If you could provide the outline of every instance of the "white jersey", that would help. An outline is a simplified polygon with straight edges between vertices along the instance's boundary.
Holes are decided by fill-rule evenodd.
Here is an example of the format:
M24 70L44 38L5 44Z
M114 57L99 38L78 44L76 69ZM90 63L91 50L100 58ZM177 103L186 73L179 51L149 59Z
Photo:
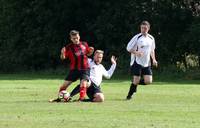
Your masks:
M145 36L140 33L136 35L130 40L130 41L127 46L127 51L130 52L134 50L143 52L145 54L141 57L135 56L132 52L131 55L131 60L130 65L134 65L133 64L135 60L136 62L144 67L148 67L150 64L150 56L151 52L155 50L155 41L153 36L149 34L146 35L148 36Z
M98 65L93 61L90 59L88 59L88 61L90 68L90 80L95 84L98 86L100 86L101 82L102 82L102 78L103 76L108 79L110 79L112 75L113 74L116 67L116 64L112 64L109 70L107 72L105 68L102 64L98 64Z

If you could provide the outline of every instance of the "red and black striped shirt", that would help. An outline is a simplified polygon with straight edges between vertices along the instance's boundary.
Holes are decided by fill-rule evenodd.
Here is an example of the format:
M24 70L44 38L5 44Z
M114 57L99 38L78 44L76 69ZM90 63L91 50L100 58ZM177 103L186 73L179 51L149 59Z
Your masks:
M89 47L87 43L88 42L83 42L81 40L79 44L75 44L71 43L66 46L65 45L66 50L64 54L64 56L70 60L70 70L78 69L79 70L84 70L89 69L88 59L87 55L89 52Z

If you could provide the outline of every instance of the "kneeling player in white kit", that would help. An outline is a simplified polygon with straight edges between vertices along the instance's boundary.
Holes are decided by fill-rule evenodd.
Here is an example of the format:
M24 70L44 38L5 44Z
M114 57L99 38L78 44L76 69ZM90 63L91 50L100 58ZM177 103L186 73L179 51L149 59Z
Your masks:
M109 70L107 71L101 63L102 61L104 52L100 50L96 50L94 54L94 60L90 59L88 59L90 67L90 81L87 90L87 94L89 98L90 101L97 102L103 102L104 100L104 95L101 90L101 85L100 85L102 81L102 77L104 77L108 79L110 79L112 75L113 74L116 67L116 60L117 60L115 56L112 56L111 58L111 62L112 64ZM77 85L70 94L70 99L79 92L80 88L80 85Z

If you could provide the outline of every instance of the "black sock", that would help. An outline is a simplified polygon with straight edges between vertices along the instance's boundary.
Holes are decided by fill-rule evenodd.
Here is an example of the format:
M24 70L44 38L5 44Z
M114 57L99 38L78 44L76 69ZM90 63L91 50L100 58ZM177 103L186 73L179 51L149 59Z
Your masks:
M133 93L137 92L137 85L136 85L132 83L129 90L128 95L127 97L131 97L133 94Z
M140 79L140 80L139 84L142 85L146 85L144 81L144 79Z
M70 94L70 97L72 97L79 93L80 91L80 84L78 85L74 88Z

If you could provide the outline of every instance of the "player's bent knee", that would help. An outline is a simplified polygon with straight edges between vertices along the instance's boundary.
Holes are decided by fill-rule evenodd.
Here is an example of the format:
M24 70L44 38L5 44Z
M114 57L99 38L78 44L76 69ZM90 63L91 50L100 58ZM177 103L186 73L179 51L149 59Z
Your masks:
M140 81L140 77L136 76L134 76L133 83L136 85L138 85Z
M138 85L140 81L140 79L136 79L138 80L134 79L136 80L132 82L136 85Z
M139 83L139 81L134 81L133 83L136 85L140 84Z
M104 102L104 98L105 99L103 94L102 96L101 94L100 98L100 102Z
M83 87L87 87L87 80L81 80L81 82L80 86Z
M152 83L152 80L148 80L144 81L145 84L148 85Z
M100 93L99 94L95 94L95 97L93 101L96 102L104 102L104 95Z

